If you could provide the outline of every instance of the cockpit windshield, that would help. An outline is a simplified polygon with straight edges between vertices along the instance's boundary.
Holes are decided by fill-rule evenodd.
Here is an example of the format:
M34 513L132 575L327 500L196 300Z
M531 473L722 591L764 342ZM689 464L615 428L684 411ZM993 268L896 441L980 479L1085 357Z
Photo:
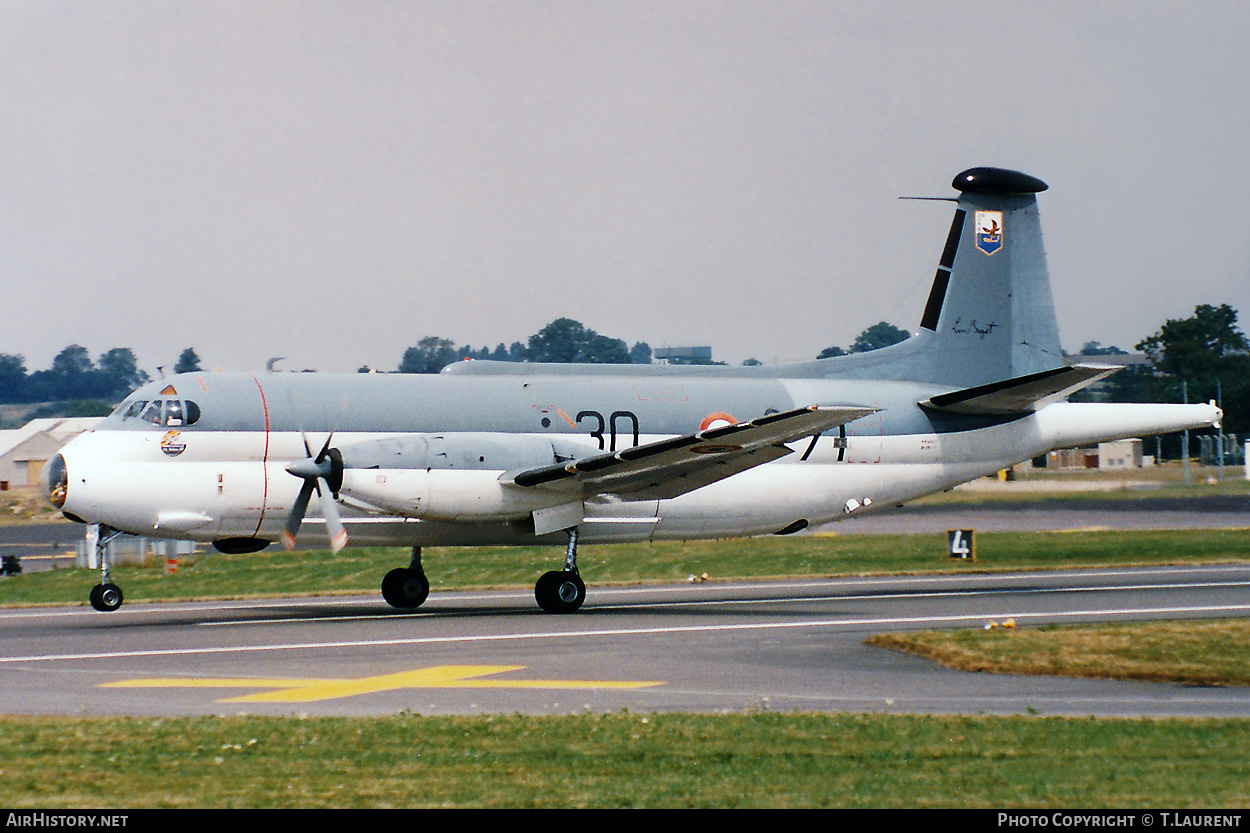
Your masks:
M169 399L157 399L153 400L136 400L119 407L123 420L135 419L158 426L168 426L179 427L192 425L198 421L201 414L199 406L191 400Z

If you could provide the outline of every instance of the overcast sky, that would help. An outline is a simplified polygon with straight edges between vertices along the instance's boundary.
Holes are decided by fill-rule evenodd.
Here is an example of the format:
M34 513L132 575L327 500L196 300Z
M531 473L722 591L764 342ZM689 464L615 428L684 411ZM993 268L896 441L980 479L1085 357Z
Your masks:
M286 369L395 369L405 348L430 334L477 346L524 340L556 317L569 316L605 335L654 346L706 344L728 362L806 360L882 319L915 330L951 216L949 203L898 201L898 196L954 196L949 182L962 169L983 164L1023 170L1050 183L1040 202L1062 341L1072 351L1091 339L1126 348L1202 303L1232 303L1250 331L1250 2L976 2L515 1L511 2L0 0L0 353L22 353L33 372L72 342L92 352L130 346L150 373L193 345L208 368L259 370L275 355Z

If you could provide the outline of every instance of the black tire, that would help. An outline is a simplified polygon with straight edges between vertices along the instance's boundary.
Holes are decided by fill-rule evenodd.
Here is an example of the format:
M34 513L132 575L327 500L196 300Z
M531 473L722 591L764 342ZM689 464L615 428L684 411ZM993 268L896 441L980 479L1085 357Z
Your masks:
M117 610L123 604L123 593L117 585L110 583L106 584L99 584L92 588L90 595L90 602L93 608L102 612L109 612Z
M542 574L535 586L535 597L540 608L549 613L571 613L577 611L585 601L586 587L578 574L570 571L553 571Z
M381 584L382 595L389 605L398 609L410 610L421 606L429 595L429 582L422 571L405 568L397 568L387 573Z

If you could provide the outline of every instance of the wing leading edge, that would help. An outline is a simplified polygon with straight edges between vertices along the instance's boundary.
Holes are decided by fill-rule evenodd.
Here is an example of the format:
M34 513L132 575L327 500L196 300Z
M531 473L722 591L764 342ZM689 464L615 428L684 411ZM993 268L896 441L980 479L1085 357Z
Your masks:
M814 406L765 416L758 419L646 444L617 452L596 455L573 462L502 474L500 482L523 488L544 489L568 494L572 500L596 494L610 494L637 500L673 498L791 453L784 443L814 435L875 412L875 408L844 406Z

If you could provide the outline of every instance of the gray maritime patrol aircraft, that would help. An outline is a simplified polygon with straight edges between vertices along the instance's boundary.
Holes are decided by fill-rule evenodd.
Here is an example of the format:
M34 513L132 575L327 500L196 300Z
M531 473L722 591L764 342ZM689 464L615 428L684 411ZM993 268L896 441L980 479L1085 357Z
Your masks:
M416 608L430 592L420 561L422 546L564 544L565 564L538 579L535 599L548 612L573 612L587 592L577 566L578 543L705 539L790 533L936 493L1056 449L1219 424L1216 405L1070 403L1065 397L1119 368L1065 363L1059 340L1035 197L1047 184L1018 172L982 166L956 176L955 214L915 336L873 352L778 366L714 367L457 362L438 374L189 373L141 386L92 431L73 440L42 470L43 485L53 504L72 520L97 525L102 581L90 592L93 607L114 611L123 593L110 579L106 543L118 533L212 542L220 552L244 553L311 535L338 551L347 543L411 547L411 562L386 574L381 594L395 608Z

